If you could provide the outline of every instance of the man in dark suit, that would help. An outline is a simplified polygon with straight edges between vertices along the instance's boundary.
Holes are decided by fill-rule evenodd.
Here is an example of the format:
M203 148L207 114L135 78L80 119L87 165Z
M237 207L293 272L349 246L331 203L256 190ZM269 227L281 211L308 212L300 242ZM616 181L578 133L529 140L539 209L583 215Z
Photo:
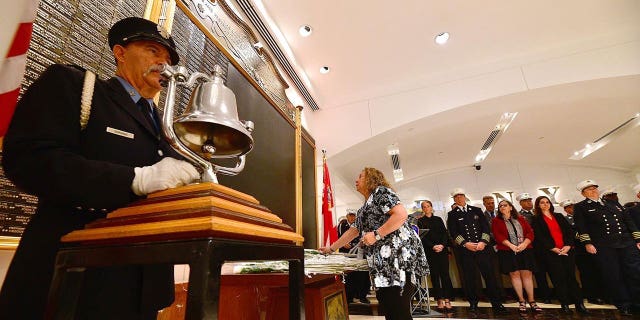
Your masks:
M81 100L85 72L78 67L52 64L29 88L18 103L13 120L4 141L3 164L7 176L23 191L39 196L38 208L25 230L8 272L0 294L0 319L42 319L60 237L106 215L111 210L124 206L148 193L189 183L200 176L198 172L190 163L175 159L180 157L160 136L158 117L154 112L152 99L161 89L160 66L165 63L176 64L179 60L173 39L157 24L141 18L126 18L115 23L109 31L109 43L117 64L116 76L106 81L96 79L87 126L80 129ZM90 268L86 273L77 313L79 319L156 319L157 311L173 303L173 265Z
M499 265L497 253L496 243L492 233L490 233L489 253L490 253L494 271L495 276L497 280L498 289L501 294L504 294L504 287L502 281L502 274L499 269ZM492 219L496 217L496 209L494 196L490 195L485 195L482 199L485 209L483 213L488 222L491 228ZM509 297L506 298L509 299Z
M451 193L455 205L452 210L448 213L447 226L449 233L451 237L457 245L458 256L461 259L462 271L464 282L464 290L470 305L470 311L474 312L478 311L478 297L476 291L476 284L474 275L479 270L485 281L488 296L494 310L494 312L501 313L507 311L501 302L501 298L493 268L489 251L492 248L487 248L490 241L490 229L482 210L478 207L467 205L465 193L461 188L456 188Z
M484 195L482 199L485 210L483 213L490 225L492 220L496 215L495 204L495 200L493 196L491 195Z
M347 231L352 225L355 221L356 217L356 213L352 211L349 211L346 216L345 220L344 220L339 223L337 232L339 237ZM347 253L360 241L360 237L357 237L349 243L339 249L339 252Z
M611 297L613 303L618 309L622 315L631 316L631 305L640 305L640 233L628 214L620 207L609 202L603 203L599 198L598 184L592 180L586 180L578 183L577 188L586 199L574 205L574 215L579 241L583 243L587 252L593 255L597 263L606 276L605 286Z

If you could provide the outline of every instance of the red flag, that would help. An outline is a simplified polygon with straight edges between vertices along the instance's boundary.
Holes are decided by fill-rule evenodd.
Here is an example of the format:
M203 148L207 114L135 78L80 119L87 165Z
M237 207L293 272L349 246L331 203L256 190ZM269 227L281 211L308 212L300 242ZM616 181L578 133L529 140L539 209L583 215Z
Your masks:
M21 3L16 3L17 8L22 9L20 21L16 26L16 31L11 43L5 59L0 66L0 137L5 134L15 109L20 88L21 81L25 70L28 49L31 38L33 21L35 20L39 0L22 0Z
M323 227L323 244L327 246L336 241L338 238L336 226L334 225L333 212L334 202L333 195L328 168L326 161L326 154L323 158L323 190L322 205Z

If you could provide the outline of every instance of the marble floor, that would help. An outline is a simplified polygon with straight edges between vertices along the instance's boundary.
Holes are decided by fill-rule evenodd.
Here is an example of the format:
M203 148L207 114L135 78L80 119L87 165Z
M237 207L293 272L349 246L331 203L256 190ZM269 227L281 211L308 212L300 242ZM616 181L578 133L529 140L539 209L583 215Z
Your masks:
M476 313L469 312L468 305L465 301L454 301L452 304L454 308L452 313L443 314L433 310L430 314L424 315L415 315L413 319L437 319L441 318L462 319L506 319L523 320L527 319L536 320L559 319L582 319L586 320L599 319L616 319L623 320L640 319L640 314L632 317L625 317L620 315L612 305L598 305L585 303L585 305L591 312L587 315L581 315L575 312L572 305L572 314L565 314L560 312L560 306L556 304L549 304L537 303L543 308L543 312L539 313L519 313L517 309L517 303L513 302L504 304L508 311L506 314L494 315L490 307L490 303L479 303L480 311ZM371 315L371 310L365 305L358 303L349 304L350 315L349 320L384 320L384 316L375 316ZM435 302L431 301L431 306L435 306ZM372 299L374 304L376 298Z

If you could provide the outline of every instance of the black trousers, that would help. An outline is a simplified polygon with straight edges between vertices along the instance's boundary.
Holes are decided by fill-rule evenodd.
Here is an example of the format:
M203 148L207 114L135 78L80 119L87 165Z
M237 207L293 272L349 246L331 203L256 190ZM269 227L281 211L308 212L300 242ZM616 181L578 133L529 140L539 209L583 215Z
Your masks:
M383 312L386 320L408 320L413 319L411 313L411 301L416 288L416 286L411 283L411 274L406 272L406 281L404 287L402 288L398 286L377 288L376 297Z
M582 291L583 296L588 299L608 299L608 297L605 293L603 280L603 273L600 269L594 256L585 252L580 252L575 255L576 266L579 272Z
M370 277L368 271L354 271L346 274L345 279L345 288L347 300L349 302L351 302L353 298L363 299L366 298L370 290Z
M485 250L473 252L463 248L457 248L459 253L458 255L461 259L462 270L464 281L464 291L470 304L475 304L479 301L477 294L476 282L474 280L474 276L478 270L484 279L487 289L488 298L493 305L501 303L501 296L497 284L497 280L494 272L490 254L487 250L493 250L490 248L485 248Z
M537 285L536 296L540 298L537 300L546 300L551 298L551 290L549 287L547 279L547 274L548 270L544 263L545 259L546 252L543 252L534 248L534 254L536 262L537 270L533 274Z
M605 286L611 297L613 304L619 307L627 307L631 304L640 304L640 251L634 244L621 248L610 248L596 245L597 253L594 255L597 262L606 277Z
M490 254L490 258L493 266L494 274L496 278L497 281L496 281L501 300L504 300L504 296L505 292L504 287L502 282L502 278L503 274L501 273L499 263L498 256L497 252L493 249L493 245L489 248L484 250L488 250Z
M571 250L567 256L556 254L550 251L544 254L544 261L551 278L557 298L561 303L566 305L581 302L582 297L581 292L577 283L575 275L575 259L574 250Z
M448 252L446 249L438 253L425 249L426 256L430 270L430 275L433 288L432 292L434 299L453 299L453 291L452 282L449 273L449 257Z

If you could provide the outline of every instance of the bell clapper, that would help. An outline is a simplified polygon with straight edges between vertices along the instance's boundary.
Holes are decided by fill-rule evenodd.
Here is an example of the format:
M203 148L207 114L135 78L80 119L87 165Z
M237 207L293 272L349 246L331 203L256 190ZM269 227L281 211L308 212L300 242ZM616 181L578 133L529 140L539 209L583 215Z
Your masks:
M211 144L205 144L202 146L202 150L203 152L211 154L211 157L213 157L214 152L215 154L216 148Z

